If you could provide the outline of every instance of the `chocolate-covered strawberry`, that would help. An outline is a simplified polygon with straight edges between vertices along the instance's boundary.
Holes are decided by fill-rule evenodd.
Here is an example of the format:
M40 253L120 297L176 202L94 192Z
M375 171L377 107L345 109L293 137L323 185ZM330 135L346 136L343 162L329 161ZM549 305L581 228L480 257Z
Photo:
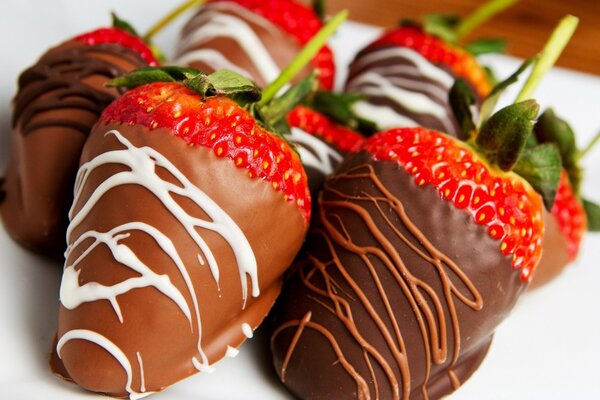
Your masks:
M183 29L177 52L176 63L209 72L225 68L238 72L256 82L261 88L273 81L298 52L322 27L322 22L313 10L293 0L211 0L202 6ZM335 66L332 52L328 46L323 46L312 61L311 67L319 71L319 79L323 89L333 89ZM304 75L310 73L310 68L306 68Z
M276 371L289 390L301 399L355 398L360 399L438 399L455 390L470 377L486 355L496 326L506 317L525 288L541 255L543 234L542 203L540 197L524 179L510 171L518 159L537 113L537 103L529 101L507 107L490 118L468 145L442 133L421 128L400 128L378 133L366 141L361 153L348 157L326 184L319 198L318 213L297 266L298 270L284 288L271 343Z
M563 167L554 203L550 210L544 210L545 227L544 251L539 265L534 276L531 287L538 287L550 281L560 274L566 266L577 258L581 242L586 231L600 231L600 208L595 204L582 198L580 192L580 187L583 171L578 162L593 145L593 141L583 152L577 149L575 135L568 123L554 114L553 110L548 109L539 118L534 128L535 136L530 143L551 143L556 145L560 151Z
M158 391L194 373L211 369L213 364L238 347L262 321L280 291L282 274L292 261L304 238L310 215L310 194L299 158L283 139L265 130L246 109L235 102L261 93L248 81L244 89L229 87L222 73L199 75L186 82L149 83L125 94L106 109L84 147L67 237L69 243L61 288L57 351L70 378L86 389L118 396ZM223 93L237 92L230 97Z
M478 105L489 93L493 86L488 73L479 63L474 55L487 51L497 51L502 41L492 40L477 41L468 46L460 46L459 41L476 25L515 2L510 0L492 0L481 7L460 23L456 17L428 16L422 25L404 21L401 26L386 33L359 52L351 64L345 90L365 95L365 99L357 103L354 109L361 116L372 121L381 129L410 126L422 126L457 136L460 132L449 102L449 91L456 79L461 78L474 89Z
M217 361L236 352L266 316L281 288L282 277L303 242L310 218L311 202L306 177L298 156L281 136L272 132L271 123L285 118L274 109L288 110L272 97L303 64L347 16L344 12L333 18L286 69L286 74L262 93L251 81L231 71L219 71L209 75L194 70L171 67L141 69L112 83L134 88L107 107L89 137L83 151L67 233L68 248L61 286L57 341L54 371L64 374L84 388L111 395L133 398L155 392L198 372L211 370ZM298 96L284 96L284 103Z
M119 90L105 87L106 82L138 67L157 64L151 51L142 40L123 30L115 28L102 28L73 38L50 50L42 56L36 64L23 72L18 81L19 89L14 101L10 158L2 189L5 194L0 209L5 227L14 238L24 245L39 252L59 256L64 252L64 238L67 222L67 212L72 199L72 189L82 147L90 130L105 107L121 94Z

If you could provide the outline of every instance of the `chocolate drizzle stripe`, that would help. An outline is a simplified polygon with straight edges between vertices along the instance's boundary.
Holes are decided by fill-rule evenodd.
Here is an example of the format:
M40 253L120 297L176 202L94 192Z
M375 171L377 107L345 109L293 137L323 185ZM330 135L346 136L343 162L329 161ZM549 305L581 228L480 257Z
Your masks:
M447 361L449 349L448 339L449 329L453 331L452 357L447 368L449 378L454 389L461 384L453 370L460 353L460 327L455 302L455 298L476 312L483 308L483 299L476 287L456 263L432 244L405 212L402 202L391 193L380 180L372 166L365 164L350 169L331 179L320 197L320 221L323 226L312 231L328 248L332 260L325 262L309 254L308 259L312 268L303 267L299 272L303 285L314 295L308 296L316 305L334 313L362 349L375 392L375 398L379 397L381 383L377 382L371 360L377 362L388 379L393 398L409 399L411 394L411 369L401 327L397 320L388 295L376 270L375 261L379 262L386 268L409 303L423 340L423 347L425 355L425 377L420 389L424 399L428 399L427 386L433 364L441 364ZM353 318L352 306L343 293L338 293L337 287L349 287L357 300L378 328L399 371L402 384L402 397L392 364L361 333ZM443 298L429 285L411 272L388 237L383 231L384 227L392 232L407 248L434 268L440 280ZM369 298L355 279L352 272L343 265L338 255L339 250L358 256L369 275L380 299ZM346 224L348 214L358 218L378 245L361 245L353 243ZM362 183L367 183L377 194L362 193L348 194L334 188L340 181L354 181L356 187L366 187ZM303 331L299 331L290 345L284 367L288 365L294 348L301 339ZM286 327L299 326L300 320L281 325L276 334ZM452 281L451 275L458 279L467 293L463 293ZM377 299L384 305L382 313L378 313L373 303ZM372 398L369 390L359 392L359 398ZM443 303L447 303L447 313L451 322L447 326ZM396 224L404 226L409 235L403 234ZM335 282L334 276L340 276L344 282ZM328 338L333 333L318 331ZM382 218L384 224L374 221L378 217ZM370 214L366 207L376 210ZM321 279L313 281L317 273ZM341 357L341 351L336 350L336 354ZM349 372L353 379L358 382L357 378Z
M350 66L349 76L345 89L366 95L365 103L356 106L356 112L367 118L377 119L381 129L401 126L410 126L415 123L455 135L457 127L448 104L448 92L454 80L453 75L441 65L430 62L414 50L396 46L370 47L360 52Z
M99 116L104 108L114 100L116 95L95 88L85 83L85 78L102 77L108 80L115 78L127 71L109 60L112 57L129 63L133 66L147 65L142 57L135 51L116 44L100 44L87 46L76 43L70 47L53 49L40 59L37 64L23 72L19 79L19 92L15 100L15 109L12 122L14 129L20 124L21 134L26 135L37 129L50 126L63 126L73 128L87 135L91 126L72 121L67 117L60 119L49 119L41 123L35 122L35 117L47 111L77 109L89 112L94 115Z
M339 362L342 366L356 382L358 397L361 400L369 398L369 390L366 382L344 356L342 351L334 336L325 328L320 324L310 321L311 314L309 313L302 318L302 320L290 321L282 325L274 332L273 337L274 338L283 331L289 328L296 327L299 332L301 333L296 336L300 337L302 332L307 328L312 329L322 334L330 343L334 352L338 357ZM294 350L294 347L290 347L286 356L286 360L289 361ZM285 371L287 367L287 363L282 365L282 376L285 376Z

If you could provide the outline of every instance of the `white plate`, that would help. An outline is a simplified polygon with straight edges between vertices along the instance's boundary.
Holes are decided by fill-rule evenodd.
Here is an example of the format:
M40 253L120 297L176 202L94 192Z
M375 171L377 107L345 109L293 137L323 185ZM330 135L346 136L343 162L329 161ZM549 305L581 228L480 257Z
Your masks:
M475 374L451 399L600 399L600 291L597 286L600 281L600 235L589 235L584 242L579 260L556 281L541 290L524 296L514 313L498 330L490 354ZM60 267L35 256L18 246L0 228L0 398L61 400L104 397L83 392L74 385L61 382L48 371L47 362L51 339L55 330ZM0 54L2 58L0 74L0 168L6 164L11 98L15 92L16 79L20 71L34 62L48 48L74 35L108 23L108 11L114 9L144 30L171 7L170 2L133 0L125 2L117 0L22 0L4 1L0 21ZM215 373L196 375L151 398L159 400L188 399L282 399L291 398L275 378L259 333L244 346L239 356L219 363ZM546 77L538 91L538 98L543 106L553 106L559 114L569 119L584 145L600 127L600 78L556 68ZM363 25L346 24L333 40L335 48L346 53L338 53L340 65L347 63L354 51L377 35L378 30ZM586 195L600 202L600 148L585 159L589 172L583 188ZM518 64L517 60L506 57L492 57L487 60L501 76L507 76ZM182 20L158 37L158 42L168 54ZM516 88L505 97L513 99Z

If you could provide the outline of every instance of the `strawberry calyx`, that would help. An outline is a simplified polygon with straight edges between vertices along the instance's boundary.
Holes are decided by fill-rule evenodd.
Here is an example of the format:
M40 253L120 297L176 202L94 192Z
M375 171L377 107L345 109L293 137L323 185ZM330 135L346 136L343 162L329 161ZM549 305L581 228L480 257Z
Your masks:
M581 197L580 189L584 172L579 162L597 141L600 135L596 136L585 149L580 151L577 146L575 133L568 122L558 117L550 107L539 117L534 127L534 134L529 145L534 146L539 143L555 145L559 152L564 170L561 177L556 200L557 204L552 209L552 213L557 219L562 230L566 237L571 238L569 243L577 243L570 245L570 254L574 257L577 253L578 246L582 236L579 231L586 228L586 224L581 223L575 216L580 214L587 216L587 229L591 231L600 231L600 206Z
M495 166L504 172L513 170L522 177L541 195L548 210L552 209L561 174L562 166L559 152L554 144L545 144L530 146L534 123L539 112L539 106L535 100L528 100L516 103L503 108L481 122L479 129L474 122L471 108L475 103L475 96L469 86L459 79L455 83L450 92L450 103L462 132L460 138L465 141L482 157L490 164ZM513 75L499 85L500 89L496 89L491 93L495 96L517 78Z
M138 37L133 35L128 32L118 28L109 27L111 28L102 28L83 34L77 36L73 39L89 46L108 43L117 44L135 51L149 64L147 65L155 66L159 64L152 51L143 40Z
M470 214L474 222L487 228L488 235L499 241L501 254L512 255L512 267L520 270L521 279L526 282L530 281L533 271L541 256L543 231L542 205L539 197L523 179L510 172L503 172L487 163L467 144L459 140L438 132L422 128L399 128L374 135L365 142L364 148L377 160L396 162L412 175L419 186L432 185L443 200L451 202L457 209L463 209Z

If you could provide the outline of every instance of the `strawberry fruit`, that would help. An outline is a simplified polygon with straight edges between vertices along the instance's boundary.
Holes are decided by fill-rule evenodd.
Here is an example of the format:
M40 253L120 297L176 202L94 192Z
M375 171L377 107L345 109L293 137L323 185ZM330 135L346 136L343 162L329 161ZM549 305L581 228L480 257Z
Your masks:
M328 181L319 197L318 213L297 263L297 271L286 284L271 341L275 367L283 383L299 398L440 398L457 389L478 367L487 353L496 326L507 316L526 287L540 258L544 230L541 197L524 179L509 170L518 163L538 110L536 102L530 101L508 106L486 121L477 135L467 144L440 132L421 128L398 128L378 133L366 140L360 152L347 158Z
M253 110L262 93L249 81L228 70L207 75L194 71L167 67L160 69L147 68L115 81L115 85L135 86L150 81L155 81L130 90L106 108L84 148L67 237L69 243L61 288L57 353L63 365L53 367L86 389L118 396L129 396L159 390L199 371L209 371L217 360L233 353L265 317L281 288L281 278L301 246L309 223L311 204L306 178L299 158L283 138L266 130ZM143 359L144 369L124 369L124 361L106 356L118 352L131 364ZM88 286L104 286L104 290L85 295ZM129 383L125 387L117 377L123 375ZM132 269L140 276L131 278L128 274Z

